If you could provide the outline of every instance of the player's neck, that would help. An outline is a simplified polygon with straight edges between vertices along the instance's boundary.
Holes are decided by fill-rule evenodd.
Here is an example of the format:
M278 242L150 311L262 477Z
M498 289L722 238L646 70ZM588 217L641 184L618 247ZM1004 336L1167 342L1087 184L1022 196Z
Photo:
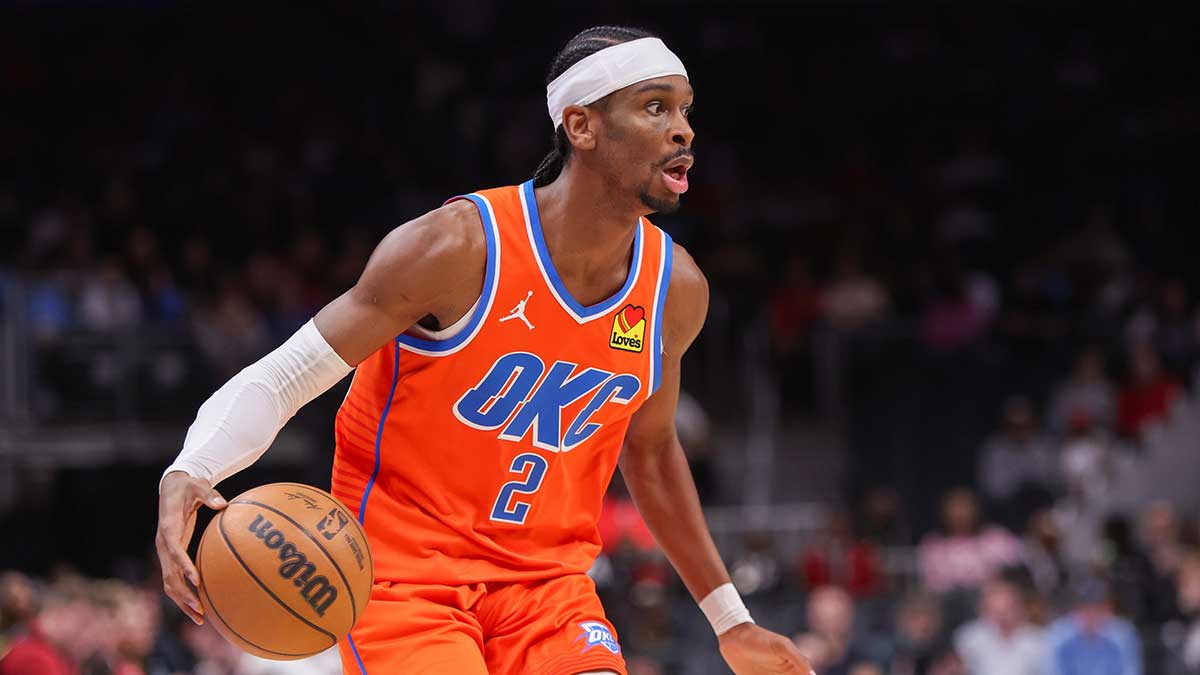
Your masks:
M564 171L553 183L534 191L543 232L551 258L560 274L585 280L608 277L616 268L627 272L635 233L640 216L644 215L645 206L639 203L631 204L628 210L620 210L620 204L612 199L612 193L597 176L582 176L572 171Z

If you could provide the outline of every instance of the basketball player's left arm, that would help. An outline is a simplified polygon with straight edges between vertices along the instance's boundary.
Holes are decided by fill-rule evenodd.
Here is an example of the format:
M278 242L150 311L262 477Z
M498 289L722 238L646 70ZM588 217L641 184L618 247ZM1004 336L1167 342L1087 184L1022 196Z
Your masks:
M699 333L707 313L708 287L706 279L686 251L676 244L673 255L674 261L663 317L663 347L661 383L655 394L633 415L619 462L621 473L640 513L697 603L715 589L731 581L708 530L686 457L675 430L675 411L679 396L681 357ZM790 640L747 621L719 635L721 653L737 675L781 673L809 674L811 668Z

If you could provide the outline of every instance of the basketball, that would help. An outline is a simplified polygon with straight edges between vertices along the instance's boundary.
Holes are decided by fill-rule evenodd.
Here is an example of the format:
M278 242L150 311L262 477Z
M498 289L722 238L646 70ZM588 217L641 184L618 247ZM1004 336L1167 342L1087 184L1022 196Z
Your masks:
M367 604L372 581L372 559L367 540L357 520L341 503L323 490L296 483L276 483L257 487L237 496L210 522L201 539L196 564L201 579L199 594L207 618L227 640L254 655L273 660L291 660L307 657L330 648L349 632Z

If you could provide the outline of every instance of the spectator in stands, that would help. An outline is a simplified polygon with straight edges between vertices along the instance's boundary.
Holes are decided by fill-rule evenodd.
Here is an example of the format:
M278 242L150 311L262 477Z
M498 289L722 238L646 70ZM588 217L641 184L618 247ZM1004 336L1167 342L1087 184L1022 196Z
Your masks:
M1115 614L1107 584L1096 577L1082 580L1075 592L1075 608L1070 614L1054 622L1047 632L1046 675L1139 675L1143 672L1139 640L1134 625Z
M208 358L224 376L235 372L270 349L270 337L266 321L259 310L254 306L236 279L230 278L226 283L216 299L199 313L193 324L197 342Z
M1104 556L1102 563L1109 585L1110 595L1116 610L1141 626L1160 623L1175 615L1173 578L1158 573L1148 555L1139 546L1128 518L1119 514L1114 514L1105 519L1102 530Z
M1147 670L1166 669L1171 655L1164 650L1152 647L1167 647L1168 637L1172 635L1172 626L1178 622L1181 627L1185 624L1190 611L1184 607L1184 602L1191 602L1188 586L1182 579L1184 562L1197 550L1195 544L1187 542L1174 505L1164 500L1150 504L1140 513L1138 545L1149 561L1150 580L1146 593L1149 626L1142 626L1144 639L1147 643Z
M822 315L822 294L813 276L810 258L805 254L796 253L786 263L782 282L771 291L767 305L773 362L784 372L788 372L791 376L779 379L783 397L788 402L806 402L811 400L814 362L813 343L809 336L811 328Z
M185 625L192 625L191 620L172 602L164 596L159 597L159 624L152 649L145 662L148 675L160 675L194 671L196 658L183 639L186 629ZM156 582L147 582L147 588L156 588L161 585L161 579Z
M14 637L7 652L0 660L0 675L78 675L78 666L78 656L89 653L90 644L83 637L89 633L88 624L93 622L94 615L88 602L79 589L65 586L48 589L41 601L41 605L35 616Z
M99 333L111 333L131 330L141 322L143 312L142 303L135 286L129 281L117 260L111 258L106 260L92 273L84 278L80 292L78 316L83 327Z
M911 544L911 535L902 514L901 500L896 490L890 487L874 486L866 491L859 508L859 531L863 540L877 547L906 546Z
M956 651L972 675L1041 675L1044 662L1043 632L1026 621L1021 592L1012 582L998 578L988 582L982 592L979 609L980 617L956 630L954 641Z
M1104 352L1096 346L1089 346L1079 354L1070 377L1058 386L1054 393L1050 406L1049 420L1052 430L1060 434L1065 434L1083 417L1091 424L1103 429L1114 429L1116 414L1116 388L1105 372Z
M936 295L926 308L922 317L922 335L925 343L931 350L948 352L969 345L981 337L990 323L994 307L990 305L987 292L973 293L961 271L955 269L943 273Z
M1131 457L1110 433L1093 427L1087 419L1079 419L1074 425L1061 450L1061 465L1065 494L1055 505L1054 516L1063 537L1062 550L1069 567L1078 570L1091 569L1104 554L1101 535L1104 519L1115 510L1125 507L1125 495L1120 488L1124 481L1136 468Z
M719 492L718 487L720 483L714 455L716 451L712 442L712 422L701 403L689 391L681 388L675 414L675 423L680 442L685 452L697 491L702 503L716 505Z
M774 536L770 532L753 531L743 534L743 553L729 565L729 571L733 584L745 595L775 591L782 582L784 574L781 565Z
M246 653L226 640L208 623L199 625L189 622L184 625L184 641L196 657L195 673L216 674L239 673L239 665Z
M1180 564L1187 553L1182 538L1181 528L1175 507L1169 502L1164 500L1152 503L1142 511L1139 521L1139 534L1140 544L1152 563L1155 574L1164 578L1172 578L1178 570Z
M1191 303L1187 286L1182 279L1169 279L1160 287L1152 289L1154 302L1148 300L1134 311L1125 326L1125 336L1130 343L1144 342L1155 346L1168 369L1176 373L1184 373L1188 371L1196 352L1196 335L1195 318L1191 313Z
M1194 553L1181 562L1176 580L1176 598L1180 612L1179 620L1169 623L1162 633L1167 654L1164 665L1164 675L1200 675L1200 553Z
M890 300L885 288L876 278L864 270L861 258L856 253L844 253L838 260L834 280L824 291L821 304L830 323L839 330L853 331L882 319L889 310Z
M873 545L854 536L849 515L840 511L832 511L823 532L806 548L801 557L801 575L809 589L829 585L841 586L856 598L872 595L882 587L882 575L878 553Z
M107 628L103 633L102 647L97 659L113 675L146 675L142 665L151 651L160 619L156 596L147 591L133 588L119 581L107 581L96 584L95 593L98 613L97 619Z
M34 583L26 576L16 572L7 572L0 575L0 654L7 651L6 647L11 641L27 632L30 623L36 612Z
M942 501L943 532L927 534L921 541L918 552L921 576L926 588L937 593L944 593L956 590L977 590L1003 567L1020 562L1021 543L1011 532L997 525L980 523L979 508L974 493L965 487L948 492Z
M889 671L894 675L932 675L937 671L946 669L946 664L954 655L952 646L945 634L941 610L936 598L923 593L916 593L903 600L896 613L895 628L896 638Z
M1130 354L1130 377L1120 394L1119 409L1119 428L1123 434L1138 438L1148 425L1165 417L1173 404L1182 395L1182 388L1176 377L1163 369L1159 354L1149 342L1142 341L1134 344Z
M1050 497L1058 488L1058 453L1052 438L1041 430L1031 401L1027 397L1019 396L1008 399L1004 406L1001 430L987 439L980 452L978 480L984 497L994 513L1003 524L1010 527L1018 527L1026 522L1033 508L1051 501Z
M26 312L32 336L39 341L50 341L60 337L74 325L74 313L71 300L60 275L49 274L42 278L31 281L27 293Z
M1184 373L1188 371L1195 360L1197 353L1197 328L1188 287L1182 279L1172 279L1167 281L1162 290L1162 301L1156 328L1155 343L1160 349L1167 367L1175 372Z
M1031 581L1039 596L1047 601L1052 609L1067 601L1063 594L1069 589L1070 573L1067 562L1062 550L1062 536L1051 509L1042 509L1031 515L1024 539L1022 561Z
M854 637L855 612L852 599L845 590L831 585L814 590L809 597L807 607L808 632L798 635L795 640L802 653L809 657L814 670L822 675L849 675L859 664L874 664L875 656Z
M803 344L809 327L821 314L821 295L812 277L810 260L807 255L794 254L787 264L783 282L774 289L768 301L772 344L777 354L786 359L807 356L802 353L796 353Z

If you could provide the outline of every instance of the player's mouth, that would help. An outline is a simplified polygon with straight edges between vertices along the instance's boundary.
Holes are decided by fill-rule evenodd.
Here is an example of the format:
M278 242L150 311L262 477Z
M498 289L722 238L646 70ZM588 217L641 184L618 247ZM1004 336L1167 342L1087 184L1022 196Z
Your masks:
M662 172L666 186L669 190L677 194L684 194L688 189L687 171L693 165L693 158L689 156L682 156L668 163Z

